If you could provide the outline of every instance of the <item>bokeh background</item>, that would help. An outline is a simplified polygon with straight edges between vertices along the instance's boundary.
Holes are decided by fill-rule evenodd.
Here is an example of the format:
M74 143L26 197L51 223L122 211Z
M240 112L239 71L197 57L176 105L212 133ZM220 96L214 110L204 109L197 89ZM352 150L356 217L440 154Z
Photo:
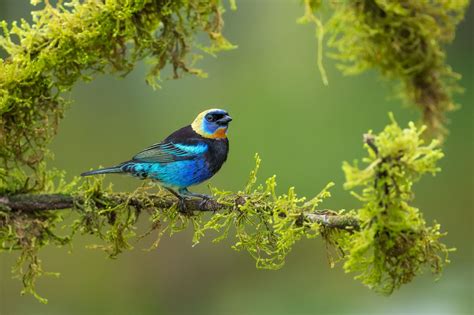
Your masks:
M213 57L207 56L199 65L209 73L208 79L192 77L162 82L162 89L155 91L145 84L146 62L124 79L101 75L91 83L79 83L68 96L74 101L51 147L55 154L54 166L67 171L69 178L91 168L120 162L146 146L159 141L172 131L191 122L197 113L212 106L228 109L234 119L230 131L231 151L228 163L210 183L223 189L238 190L243 186L254 163L253 154L258 151L263 159L260 179L276 174L281 192L294 185L300 195L313 196L329 181L337 182L332 198L324 204L329 208L354 208L359 205L343 188L342 161L363 157L361 135L369 129L379 131L388 121L387 112L393 111L402 126L419 117L416 109L403 107L393 96L391 82L381 80L374 71L355 77L343 77L336 69L333 61L325 59L330 85L324 88L315 65L316 45L313 26L298 25L295 21L304 11L297 0L239 0L238 10L225 13L225 35L240 48ZM0 314L273 314L473 314L473 196L474 190L473 153L473 16L472 7L466 19L459 27L456 39L448 49L448 61L463 77L461 83L467 90L456 98L463 108L451 114L450 135L444 147L446 156L441 162L443 171L435 177L428 176L416 185L416 205L422 209L427 221L437 220L449 234L444 242L458 249L440 281L436 281L427 273L388 297L372 292L343 272L340 265L330 270L322 240L303 240L296 245L284 268L278 271L258 271L248 254L233 251L228 241L214 246L205 240L195 247L191 246L191 231L164 238L159 248L151 252L141 251L148 243L137 244L136 249L111 260L101 251L84 248L94 239L78 236L72 249L48 248L41 254L46 270L61 272L61 278L41 278L38 284L38 291L51 301L44 306L30 296L20 296L21 282L11 279L10 268L16 255L1 253L0 258ZM28 0L0 0L0 20L28 19L31 8ZM131 190L141 184L129 177L109 176L117 190ZM194 189L205 193L206 184Z

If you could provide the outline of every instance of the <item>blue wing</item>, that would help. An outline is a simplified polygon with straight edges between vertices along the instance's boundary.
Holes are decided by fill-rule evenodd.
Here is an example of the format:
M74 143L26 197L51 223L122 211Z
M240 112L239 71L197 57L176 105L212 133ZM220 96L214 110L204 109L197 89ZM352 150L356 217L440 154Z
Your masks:
M139 153L135 155L131 160L135 162L156 163L169 163L177 161L190 160L195 159L205 153L208 149L208 145L204 143L194 142L189 142L188 144L178 143L169 142L164 142L153 145Z

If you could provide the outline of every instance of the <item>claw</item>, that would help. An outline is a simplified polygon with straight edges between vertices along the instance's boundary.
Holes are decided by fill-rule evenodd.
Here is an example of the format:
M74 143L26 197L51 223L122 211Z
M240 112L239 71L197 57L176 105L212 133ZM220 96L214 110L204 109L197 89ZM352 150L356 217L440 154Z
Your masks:
M195 193L190 192L187 188L182 188L177 191L167 187L165 187L168 191L178 198L179 202L178 205L178 209L180 213L188 215L192 215L193 213L194 212L188 210L186 206L185 201L187 197L201 198L202 200L199 204L199 208L201 208L205 207L207 202L212 199L212 197L208 195Z
M189 215L192 214L192 211L189 211L186 206L185 201L185 197L181 195L177 192L170 188L166 187L165 188L177 198L178 198L178 211L183 214Z
M188 209L185 202L185 198L179 198L178 205L178 211L183 214L186 215L192 215L193 213L192 211Z
M184 201L184 198L179 198L178 201L178 208L179 212L184 213L187 211L187 208Z
M205 207L206 203L210 200L211 200L210 196L206 196L205 198L203 195L202 200L199 204L200 209L201 208Z

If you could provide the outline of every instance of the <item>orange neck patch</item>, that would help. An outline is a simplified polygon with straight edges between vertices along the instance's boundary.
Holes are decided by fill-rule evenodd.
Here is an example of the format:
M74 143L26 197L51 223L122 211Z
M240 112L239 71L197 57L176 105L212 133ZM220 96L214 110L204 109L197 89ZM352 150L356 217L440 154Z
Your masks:
M219 139L226 138L226 134L227 128L219 128L212 134L207 135L203 135L203 136L208 138Z
M194 128L193 126L193 130L198 134L205 138L216 139L223 139L227 137L226 132L227 134L227 128L223 127L224 128L218 128L213 134L205 132L200 128Z

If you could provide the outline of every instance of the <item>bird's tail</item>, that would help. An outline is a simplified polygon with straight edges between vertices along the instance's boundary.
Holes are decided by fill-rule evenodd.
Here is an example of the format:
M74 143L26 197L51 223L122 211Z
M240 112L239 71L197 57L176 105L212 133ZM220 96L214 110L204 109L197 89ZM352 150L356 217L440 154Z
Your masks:
M82 173L81 176L87 176L103 174L114 173L123 173L121 166L113 166L115 167L111 167L94 170Z

